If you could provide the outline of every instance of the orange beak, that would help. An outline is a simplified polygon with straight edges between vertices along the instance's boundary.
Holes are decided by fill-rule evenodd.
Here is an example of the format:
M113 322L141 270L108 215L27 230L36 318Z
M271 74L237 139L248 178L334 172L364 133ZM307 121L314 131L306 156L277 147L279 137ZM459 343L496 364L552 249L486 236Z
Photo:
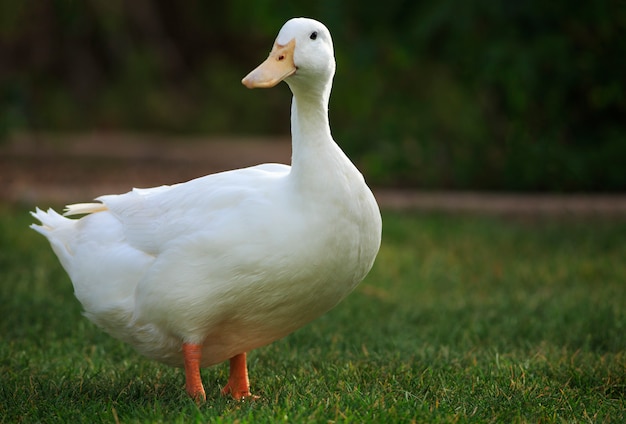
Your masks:
M295 73L297 69L293 59L296 41L295 38L288 43L284 45L275 44L267 59L250 73L242 80L242 84L249 88L268 88L273 87L286 78Z

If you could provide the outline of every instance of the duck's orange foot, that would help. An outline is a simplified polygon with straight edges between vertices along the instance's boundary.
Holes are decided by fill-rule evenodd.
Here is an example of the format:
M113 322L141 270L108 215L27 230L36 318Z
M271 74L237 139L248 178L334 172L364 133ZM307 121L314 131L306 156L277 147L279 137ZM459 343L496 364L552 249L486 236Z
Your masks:
M230 359L230 373L228 382L221 392L224 395L229 395L237 400L256 400L260 397L252 395L249 389L249 383L246 362L246 354L242 353L237 355Z
M229 381L227 384L221 391L222 395L230 395L233 399L238 400L255 400L259 399L259 396L252 395L248 387L238 387L237 383Z
M198 404L204 403L206 400L206 395L203 387L202 386L198 387L193 387L191 388L187 385L186 390L189 396Z

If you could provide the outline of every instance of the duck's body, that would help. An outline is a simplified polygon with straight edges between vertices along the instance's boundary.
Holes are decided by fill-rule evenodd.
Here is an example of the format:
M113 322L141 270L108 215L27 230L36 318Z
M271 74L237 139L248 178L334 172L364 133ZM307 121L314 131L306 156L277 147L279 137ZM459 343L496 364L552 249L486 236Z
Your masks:
M290 74L287 80L294 93L292 112L293 157L291 165L268 164L206 176L185 183L148 189L137 189L125 194L99 197L99 203L68 206L69 213L88 213L80 219L68 219L52 211L33 213L43 225L32 227L46 236L73 282L76 296L84 307L86 316L110 334L132 345L145 356L172 365L186 367L189 393L200 398L200 388L188 382L196 367L215 364L232 358L285 336L335 306L363 279L371 267L380 245L381 219L375 199L358 171L332 139L326 116L334 61L324 84L316 90L310 89L307 71ZM281 38L302 44L313 32L327 38L332 53L329 31L318 22L306 19L288 21L279 34L277 45L282 47ZM263 86L256 70L243 80L247 86ZM242 396L250 393L240 387Z

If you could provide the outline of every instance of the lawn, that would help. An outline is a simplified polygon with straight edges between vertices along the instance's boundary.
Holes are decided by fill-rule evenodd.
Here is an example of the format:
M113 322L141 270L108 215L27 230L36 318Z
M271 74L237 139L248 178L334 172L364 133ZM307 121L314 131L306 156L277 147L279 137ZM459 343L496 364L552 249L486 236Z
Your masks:
M284 339L248 355L252 390L262 398L253 402L237 402L220 396L219 389L227 380L226 364L203 370L208 402L198 407L185 396L183 372L141 358L130 348L106 335L82 317L70 283L44 239L26 227L31 221L25 210L0 205L0 422L291 422L624 422L626 405L626 222L593 218L501 218L446 214L384 213L384 241L374 269L352 295L330 313Z

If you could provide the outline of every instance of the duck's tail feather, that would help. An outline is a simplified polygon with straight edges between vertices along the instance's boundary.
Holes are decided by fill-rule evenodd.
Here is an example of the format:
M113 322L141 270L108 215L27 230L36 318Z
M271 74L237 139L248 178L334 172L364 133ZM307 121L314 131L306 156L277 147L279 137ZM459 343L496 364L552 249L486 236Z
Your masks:
M31 215L35 218L40 221L40 224L33 224L29 227L38 232L47 238L50 243L53 250L59 259L64 269L72 276L72 260L73 252L71 247L74 236L74 231L77 220L67 218L61 215L51 208L46 211L37 208Z
M56 229L64 227L68 224L69 219L61 215L51 208L46 211L41 210L41 209L37 207L35 211L30 212L32 216L38 220L41 224L35 224L29 225L32 229L47 237L48 237L50 233Z

